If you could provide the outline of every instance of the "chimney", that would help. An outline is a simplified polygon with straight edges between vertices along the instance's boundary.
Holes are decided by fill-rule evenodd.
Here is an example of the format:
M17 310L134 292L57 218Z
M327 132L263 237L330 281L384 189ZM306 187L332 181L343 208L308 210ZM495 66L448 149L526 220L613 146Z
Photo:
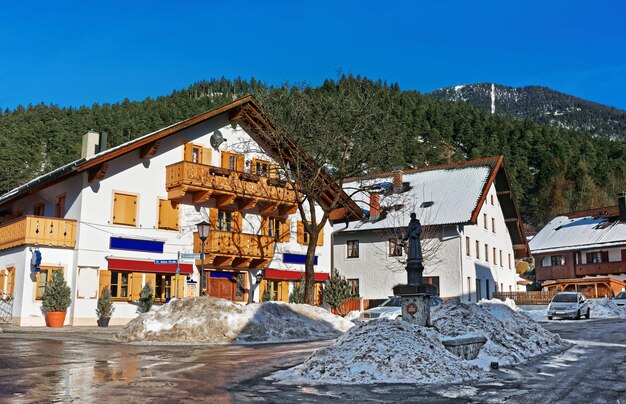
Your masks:
M626 222L626 192L617 193L618 199L619 217L619 221Z
M394 173L393 180L393 193L401 193L403 189L403 172L401 171L396 171L398 172Z
M380 213L380 209L379 194L377 193L371 193L369 194L370 198L370 204L369 202L370 212L369 218L373 220L377 219Z
M98 149L100 142L100 134L92 130L90 130L83 135L82 141L82 145L81 158L87 158L91 157L97 153L99 149Z

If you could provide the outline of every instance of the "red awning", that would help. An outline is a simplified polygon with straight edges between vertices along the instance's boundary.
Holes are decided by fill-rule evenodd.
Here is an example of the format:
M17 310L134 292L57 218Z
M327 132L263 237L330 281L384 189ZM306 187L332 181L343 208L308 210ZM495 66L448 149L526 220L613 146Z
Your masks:
M166 273L175 274L177 266L179 265L181 274L189 274L193 273L193 265L189 263L171 264L157 264L153 261L136 260L115 258L108 258L108 270L139 272L162 273Z
M304 278L304 272L285 270L266 269L264 277L271 280L299 280ZM329 278L329 273L314 272L314 281L327 281Z

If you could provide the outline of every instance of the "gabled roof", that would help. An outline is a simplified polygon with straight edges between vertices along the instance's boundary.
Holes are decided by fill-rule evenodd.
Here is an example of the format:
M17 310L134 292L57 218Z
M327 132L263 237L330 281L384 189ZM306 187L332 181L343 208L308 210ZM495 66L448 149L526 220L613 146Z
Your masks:
M275 157L277 153L284 153L289 156L299 152L312 170L318 166L313 159L301 148L297 146L291 137L281 128L275 124L253 96L249 95L192 118L174 124L112 148L108 149L86 159L79 159L60 168L36 178L0 196L0 207L22 197L35 193L44 188L77 174L90 170L95 170L113 159L136 150L154 145L162 139L222 114L228 113L230 120L240 124L269 156ZM356 204L352 201L330 177L320 170L319 180L322 197L322 205L327 204L339 194L339 206L348 213L344 220L354 220L361 217L362 213ZM276 150L275 144L286 144L290 150ZM278 136L282 139L280 143L274 140Z
M552 220L537 233L529 243L532 254L576 250L614 247L619 246L626 246L626 222L620 222L618 215L618 205L614 206L569 213L558 216Z
M480 210L486 199L490 186L494 184L499 202L514 246L516 258L529 257L529 251L520 216L512 192L504 164L504 156L494 156L485 158L436 166L430 166L417 169L402 170L402 182L410 187L408 191L383 197L381 201L381 216L364 222L354 222L349 225L347 231L374 230L408 226L409 214L415 212L422 225L430 226L476 224ZM380 186L393 181L394 172L388 172L347 179L343 189L349 194L354 193L353 197L363 209L369 210L369 192L375 192Z

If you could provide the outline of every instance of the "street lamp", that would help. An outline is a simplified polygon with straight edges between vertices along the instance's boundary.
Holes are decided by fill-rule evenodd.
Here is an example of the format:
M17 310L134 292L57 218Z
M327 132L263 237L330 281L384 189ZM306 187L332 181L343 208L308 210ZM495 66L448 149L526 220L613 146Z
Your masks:
M203 290L203 285L205 285L205 274L204 270L205 252L205 242L209 235L210 225L209 223L203 220L203 221L197 224L198 236L201 241L201 271L199 281L199 295L204 295Z

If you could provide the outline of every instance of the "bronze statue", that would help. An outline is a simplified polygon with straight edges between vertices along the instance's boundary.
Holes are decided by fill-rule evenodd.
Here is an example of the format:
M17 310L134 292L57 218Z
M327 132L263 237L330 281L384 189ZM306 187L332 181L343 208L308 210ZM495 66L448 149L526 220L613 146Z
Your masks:
M420 239L421 235L421 226L420 222L416 217L415 212L410 214L411 219L408 225L407 233L403 240L404 241L408 241L407 259L408 285L421 285L423 281L422 278L423 266L422 261L423 259Z

